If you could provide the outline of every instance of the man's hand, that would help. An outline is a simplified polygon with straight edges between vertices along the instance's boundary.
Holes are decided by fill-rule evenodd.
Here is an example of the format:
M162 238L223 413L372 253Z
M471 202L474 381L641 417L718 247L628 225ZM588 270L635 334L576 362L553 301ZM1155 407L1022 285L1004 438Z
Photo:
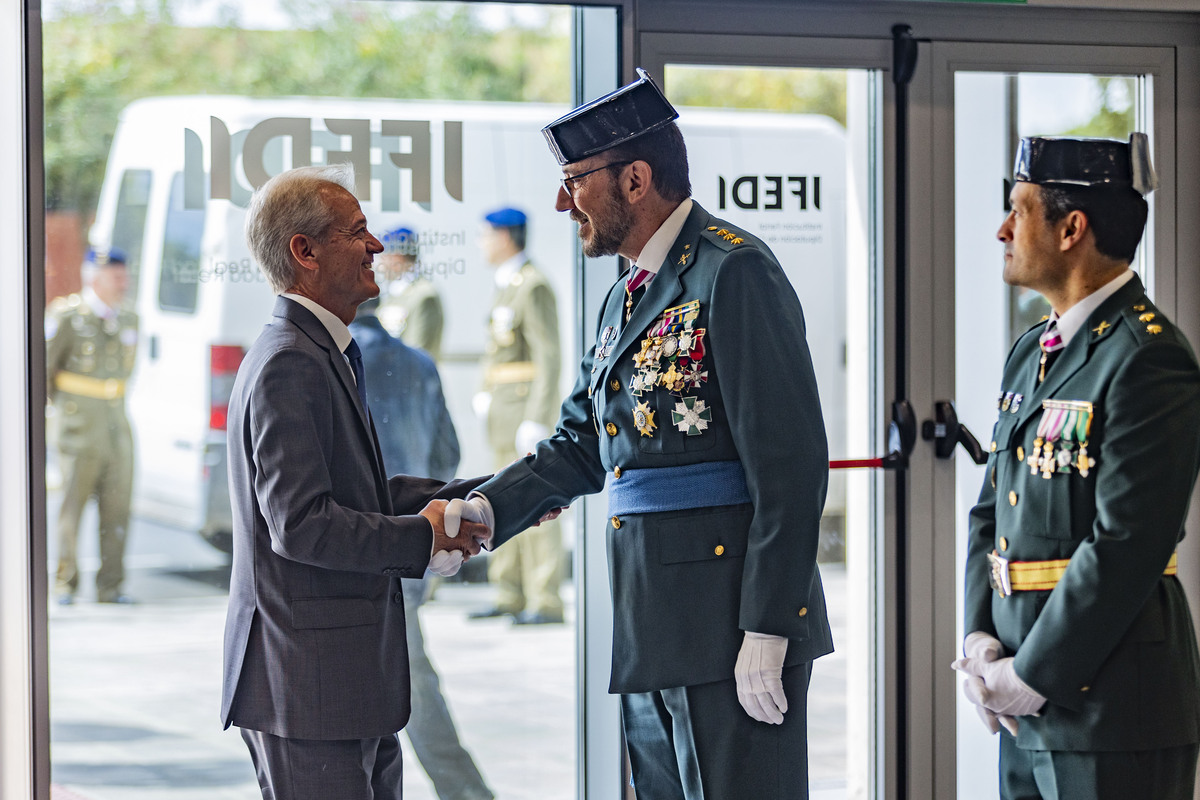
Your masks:
M1004 656L1004 647L998 639L981 631L976 631L969 634L964 641L964 653L968 659L975 659L982 662L992 662ZM990 733L996 734L1002 726L1016 737L1019 726L1015 717L1007 715L998 715L988 708L972 700L978 715ZM968 699L972 698L972 692L967 692ZM981 680L973 677L967 680Z
M788 707L787 701L782 685L782 671L788 640L783 637L747 631L735 667L735 680L739 702L748 714L757 721L773 724L781 724Z
M454 537L459 532L460 521L471 526L470 535L474 537L479 545L486 546L490 544L495 529L494 514L490 504L483 495L472 494L468 500L454 499L446 506L444 522L447 536Z
M534 528L541 525L541 524L558 518L568 507L560 507L552 508L540 517L537 522L533 523Z
M469 521L461 522L455 515L453 529L449 531L446 519L448 501L436 499L432 501L418 513L430 522L434 533L431 557L428 568L436 574L446 577L456 574L461 566L470 556L478 554L480 550L479 537L490 536L490 530L475 522Z
M968 676L963 685L966 696L972 702L996 715L998 721L1015 736L1020 725L1015 717L1037 714L1047 700L1016 676L1013 657L1001 658L989 661L970 657L954 661L952 667Z

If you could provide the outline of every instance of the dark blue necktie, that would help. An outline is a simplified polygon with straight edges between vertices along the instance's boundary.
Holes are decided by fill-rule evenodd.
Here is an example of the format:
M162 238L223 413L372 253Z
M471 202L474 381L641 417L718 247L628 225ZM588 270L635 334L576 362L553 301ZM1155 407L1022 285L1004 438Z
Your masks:
M366 381L361 351L356 341L352 338L344 353L348 359L356 381L357 392L365 412L368 408L367 404Z

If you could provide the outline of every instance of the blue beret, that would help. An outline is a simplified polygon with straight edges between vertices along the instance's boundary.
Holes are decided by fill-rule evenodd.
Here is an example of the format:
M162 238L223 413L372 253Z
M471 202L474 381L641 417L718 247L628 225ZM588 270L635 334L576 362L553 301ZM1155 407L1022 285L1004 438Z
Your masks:
M526 225L527 221L526 214L518 209L514 208L501 208L486 214L484 218L488 223L494 227L517 227Z
M105 266L111 264L119 264L123 266L127 265L127 257L124 251L119 248L113 247L108 248L90 248L86 257L86 261L97 266Z
M416 254L418 250L418 238L415 231L406 227L398 227L385 233L382 238L382 242L387 252L406 254Z

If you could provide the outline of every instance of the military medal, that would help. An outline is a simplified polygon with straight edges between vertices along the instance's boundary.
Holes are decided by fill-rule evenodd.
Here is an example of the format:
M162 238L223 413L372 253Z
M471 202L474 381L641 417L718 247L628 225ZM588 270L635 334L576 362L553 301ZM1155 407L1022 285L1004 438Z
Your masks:
M596 360L603 360L607 358L616 340L616 329L612 326L606 326L603 331L596 348Z
M1069 474L1074 467L1082 477L1087 477L1096 460L1088 455L1087 449L1091 420L1094 412L1093 404L1087 401L1047 399L1043 404L1043 415L1039 425L1032 452L1026 462L1030 466L1031 474L1036 474L1040 471L1044 479L1050 479L1055 472Z
M708 373L702 367L704 329L692 328L699 316L700 304L697 299L668 309L649 327L638 352L632 356L635 368L628 387L633 397L638 398L660 386L681 400L672 413L672 423L682 432L697 436L706 429L711 419L711 410L697 397L682 398L684 390L697 389L708 380ZM648 399L636 404L634 412L636 427L643 436L652 436L656 428L650 403Z
M690 436L699 434L707 428L711 418L711 410L706 407L704 401L694 397L684 397L681 402L676 403L672 415L672 422L681 432L685 432Z
M652 437L654 429L657 427L655 421L655 411L649 407L648 401L644 401L637 404L633 412L634 422L636 428L642 436Z

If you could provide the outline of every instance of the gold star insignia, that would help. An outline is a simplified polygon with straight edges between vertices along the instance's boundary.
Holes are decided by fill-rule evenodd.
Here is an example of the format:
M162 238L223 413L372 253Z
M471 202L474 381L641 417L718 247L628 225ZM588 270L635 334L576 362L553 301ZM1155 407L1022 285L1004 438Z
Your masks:
M1152 312L1147 312L1142 314L1138 317L1139 321L1145 323L1152 321L1156 315Z
M1143 304L1137 304L1133 306L1133 310L1138 311L1140 312L1145 310L1146 306Z
M1161 325L1156 324L1152 324L1147 326L1147 332L1151 334L1157 334L1161 333L1163 329Z
M735 237L732 239L732 243L736 245L743 243L744 241L745 240L740 237Z
M1095 333L1099 335L1103 335L1110 326L1106 321L1101 321L1101 323L1096 327L1092 329Z

